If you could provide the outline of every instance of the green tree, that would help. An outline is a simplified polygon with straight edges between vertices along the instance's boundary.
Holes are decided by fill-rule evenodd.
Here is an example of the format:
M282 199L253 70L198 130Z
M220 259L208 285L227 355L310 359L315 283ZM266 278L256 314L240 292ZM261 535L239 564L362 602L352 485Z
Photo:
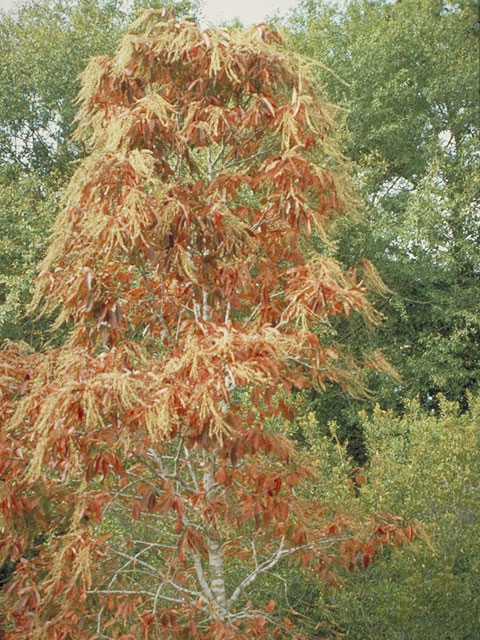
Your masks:
M364 573L355 574L345 585L344 590L329 593L325 601L338 612L338 619L347 639L361 640L423 640L428 637L443 640L470 640L480 636L480 555L478 544L480 533L480 465L478 453L480 445L480 400L477 396L470 403L470 410L460 415L458 405L440 398L438 418L424 411L417 402L411 402L402 418L395 417L393 412L376 409L371 419L363 418L369 462L365 475L367 482L361 487L359 499L374 508L385 510L401 509L408 518L417 518L422 522L432 545L416 544L414 553L404 554L391 550Z
M375 338L367 335L359 324L341 324L338 328L340 340L375 341L403 376L403 383L374 375L371 380L377 398L388 406L400 408L402 398L419 394L425 406L435 406L438 390L467 407L466 390L477 388L480 377L480 328L478 319L480 262L479 205L478 47L477 12L473 2L442 2L438 0L406 0L394 2L350 0L343 11L321 1L305 0L293 14L290 23L299 51L327 64L330 70L317 66L330 98L344 107L347 132L343 141L346 154L353 159L359 186L366 204L366 225L347 232L339 227L340 254L348 265L364 255L371 259L392 292L379 304L386 318L384 328ZM337 394L323 402L324 414L335 407L341 423L352 433L357 408Z
M79 75L90 56L112 53L120 35L125 29L132 15L138 13L138 2L128 12L118 0L76 0L72 2L61 0L35 0L19 4L13 11L0 13L0 180L0 226L2 230L0 261L0 340L22 338L34 345L49 337L46 331L48 323L35 324L25 318L25 312L37 263L45 248L50 228L58 212L59 190L68 182L76 162L84 153L83 145L71 140L77 107L75 101L80 86ZM196 2L187 0L178 2L166 0L160 4L181 13L198 11ZM147 4L155 6L158 2L151 0Z

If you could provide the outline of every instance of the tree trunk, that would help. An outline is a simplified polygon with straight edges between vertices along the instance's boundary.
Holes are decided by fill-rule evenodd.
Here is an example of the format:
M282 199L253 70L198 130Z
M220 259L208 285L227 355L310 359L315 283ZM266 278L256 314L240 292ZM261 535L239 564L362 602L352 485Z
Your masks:
M222 543L220 536L214 523L206 529L206 540L208 551L209 568L210 578L210 587L214 600L214 615L224 622L228 616L228 612L224 572L224 561ZM209 462L204 474L203 483L208 496L212 489L215 483L215 458L216 452L214 451L209 454Z

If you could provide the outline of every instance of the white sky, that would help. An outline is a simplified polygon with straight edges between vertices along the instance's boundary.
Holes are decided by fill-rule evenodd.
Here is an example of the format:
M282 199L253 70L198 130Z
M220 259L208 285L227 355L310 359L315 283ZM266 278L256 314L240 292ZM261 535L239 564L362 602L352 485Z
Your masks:
M267 15L271 15L278 11L282 14L297 4L297 0L203 0L205 17L207 22L216 23L222 21L230 21L238 17L245 26L254 23L262 22ZM0 9L8 10L15 4L17 4L18 0L0 0Z
M223 21L228 21L239 18L244 25L248 26L249 24L262 22L267 15L271 15L278 11L282 14L297 4L297 0L204 0L204 11L208 21L216 22Z

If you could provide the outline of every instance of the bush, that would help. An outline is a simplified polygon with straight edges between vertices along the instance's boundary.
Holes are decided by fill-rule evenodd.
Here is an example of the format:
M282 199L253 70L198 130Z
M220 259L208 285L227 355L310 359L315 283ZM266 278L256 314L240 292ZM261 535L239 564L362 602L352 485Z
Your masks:
M480 477L480 398L473 399L469 413L460 416L456 406L440 398L441 415L424 414L417 403L412 403L401 418L377 409L371 419L364 418L365 441L369 459L366 485L361 488L359 499L381 512L390 511L403 514L406 519L419 518L433 546L424 543L413 544L412 553L388 551L365 571L354 575L341 591L326 593L326 602L335 607L346 638L352 640L470 640L480 637Z

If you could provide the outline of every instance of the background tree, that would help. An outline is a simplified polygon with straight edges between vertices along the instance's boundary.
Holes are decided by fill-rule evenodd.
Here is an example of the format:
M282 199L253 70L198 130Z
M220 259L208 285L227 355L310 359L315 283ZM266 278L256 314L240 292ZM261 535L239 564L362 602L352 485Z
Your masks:
M337 612L336 621L346 638L370 640L399 640L406 637L416 640L427 638L470 640L480 634L480 556L476 542L480 532L480 514L478 494L480 484L479 445L479 398L470 399L470 410L460 415L458 406L440 397L440 416L425 412L416 401L410 404L401 418L377 408L371 418L363 416L369 467L363 470L366 481L361 487L359 499L376 508L395 510L400 508L406 517L417 518L422 521L433 547L417 545L413 554L399 554L393 550L386 553L364 573L356 573L341 590L329 590L319 597L319 614L331 607ZM330 459L324 474L335 482L335 474L327 472L333 468L348 467L350 463L345 461L345 452L340 449ZM309 422L310 432L315 434L317 429L313 415ZM333 494L336 485L328 489Z
M362 370L329 343L329 318L355 312L376 319L355 269L345 272L335 260L311 251L312 230L327 245L325 226L335 214L347 212L348 188L343 185L341 159L336 153L329 105L318 100L298 60L289 58L276 34L265 29L200 31L197 25L150 11L143 15L122 42L115 57L95 57L84 71L77 138L90 149L71 180L33 300L46 314L58 310L56 323L72 327L61 347L32 353L22 344L7 344L1 355L2 555L17 563L13 578L3 591L4 627L8 640L115 638L192 638L303 637L289 617L275 617L276 602L253 598L251 586L268 579L282 563L295 557L319 579L334 580L333 566L365 567L385 543L412 539L414 528L339 512L316 496L311 470L282 431L295 415L291 389L339 383L345 388L358 386ZM43 543L32 548L32 537L42 529ZM131 512L134 522L127 531L123 523Z
M0 107L0 224L2 231L0 258L0 339L23 339L36 346L53 337L47 332L48 322L34 324L25 318L25 308L30 298L32 285L37 266L47 246L49 230L59 210L58 191L68 183L76 161L84 155L83 144L71 140L76 110L75 100L80 87L79 75L92 55L112 53L119 37L138 10L138 2L127 10L122 2L111 1L81 0L70 2L59 0L41 0L21 3L9 13L0 12L0 89L2 96ZM196 2L172 1L161 4L175 9L179 15L197 12ZM155 6L155 0L151 0L145 5Z
M361 324L342 324L338 329L345 343L354 334L357 342L380 346L403 377L403 384L375 374L370 381L379 402L401 411L402 399L419 394L425 406L435 406L438 391L466 406L466 391L478 389L479 371L478 279L479 267L478 211L480 193L478 179L478 40L476 3L432 0L394 2L351 0L343 10L319 1L307 0L294 12L290 23L299 50L328 65L332 72L318 66L318 73L330 98L344 107L347 129L343 144L347 155L355 161L359 188L367 205L364 228L338 229L339 255L348 266L364 255L374 263L392 293L378 303L387 320L376 335L362 335ZM334 397L319 398L319 416L332 417L332 408L336 406L339 421L352 437L358 407L337 393Z

